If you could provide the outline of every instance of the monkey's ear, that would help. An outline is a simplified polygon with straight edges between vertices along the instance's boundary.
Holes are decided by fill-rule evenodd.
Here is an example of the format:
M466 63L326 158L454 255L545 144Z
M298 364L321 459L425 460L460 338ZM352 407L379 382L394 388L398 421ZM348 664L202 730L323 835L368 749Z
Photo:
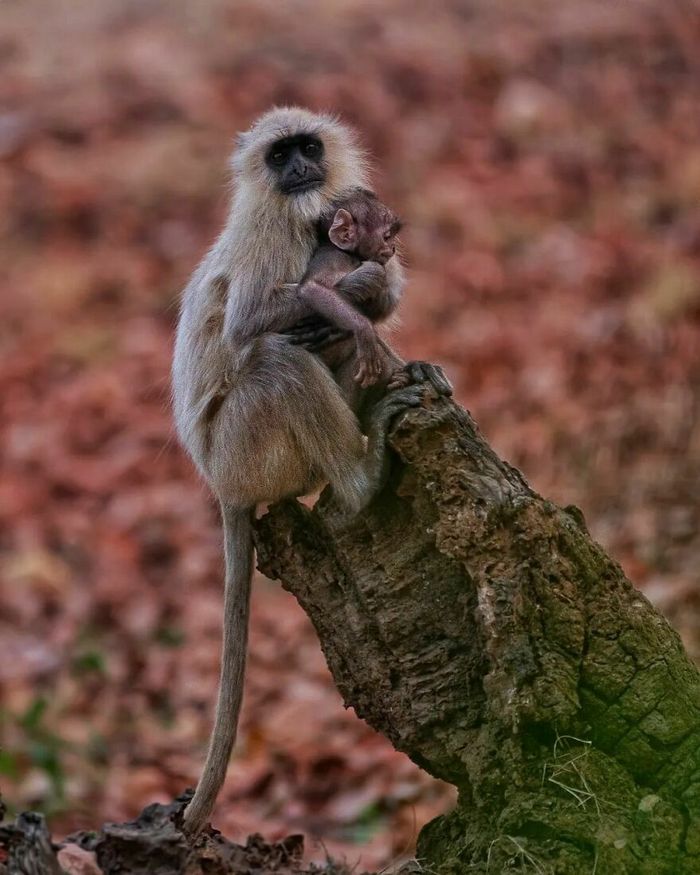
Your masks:
M349 251L353 250L357 244L356 224L350 212L341 208L337 210L328 233L331 243L342 250Z

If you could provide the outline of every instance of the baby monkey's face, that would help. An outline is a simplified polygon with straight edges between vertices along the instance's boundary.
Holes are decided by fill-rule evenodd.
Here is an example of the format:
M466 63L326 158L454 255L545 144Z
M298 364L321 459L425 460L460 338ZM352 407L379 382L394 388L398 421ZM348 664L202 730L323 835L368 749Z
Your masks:
M363 260L375 261L383 265L396 253L396 237L399 229L396 221L392 219L378 224L357 224L357 246L356 253Z
M352 253L363 260L375 261L383 265L393 256L396 250L396 239L401 226L400 220L371 193L360 191L353 196L345 200L342 206L338 208L330 221L328 236L331 243L344 251Z

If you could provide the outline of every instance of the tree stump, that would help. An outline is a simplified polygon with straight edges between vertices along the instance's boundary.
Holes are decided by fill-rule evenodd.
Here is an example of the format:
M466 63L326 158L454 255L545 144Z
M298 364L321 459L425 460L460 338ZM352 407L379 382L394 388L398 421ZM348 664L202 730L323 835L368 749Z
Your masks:
M363 515L347 522L326 492L312 511L293 500L275 506L255 525L260 569L294 593L314 623L334 678L348 705L431 774L454 784L460 792L455 810L424 827L419 839L419 864L401 870L446 874L522 872L562 875L692 875L700 871L700 677L673 630L590 537L577 507L561 509L537 495L517 471L499 459L485 442L468 413L449 400L426 397L426 406L401 415L389 438L395 457L390 482ZM270 846L255 836L239 847L210 829L192 842L180 831L186 795L169 805L149 805L136 820L72 838L93 855L96 870L106 873L191 873L304 875L348 872L343 866L305 867L300 836ZM29 813L0 828L0 872L9 875L57 875L62 871L42 817Z
M468 413L448 399L427 398L424 406L401 415L389 436L395 457L388 485L363 515L345 524L326 492L312 511L294 500L274 506L255 526L260 569L295 595L315 626L330 669L346 703L429 773L457 786L460 795L456 809L423 828L417 855L427 871L443 875L510 871L580 875L676 875L700 872L700 677L676 634L588 534L581 512L576 507L560 508L536 494L518 471L496 457Z

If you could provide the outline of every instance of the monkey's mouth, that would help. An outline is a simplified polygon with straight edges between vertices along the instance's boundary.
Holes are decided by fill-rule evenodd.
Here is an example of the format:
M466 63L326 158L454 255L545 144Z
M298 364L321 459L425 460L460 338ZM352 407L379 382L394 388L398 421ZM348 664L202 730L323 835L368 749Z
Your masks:
M291 183L286 183L282 189L284 194L298 194L317 189L323 185L323 179L317 178L313 179L306 179Z

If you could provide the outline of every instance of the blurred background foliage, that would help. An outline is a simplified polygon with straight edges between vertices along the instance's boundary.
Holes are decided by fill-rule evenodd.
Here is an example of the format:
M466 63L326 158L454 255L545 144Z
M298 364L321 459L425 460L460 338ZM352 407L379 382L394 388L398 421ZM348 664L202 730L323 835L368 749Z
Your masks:
M395 342L404 355L441 361L490 441L546 496L582 506L592 531L680 630L693 655L700 656L700 415L700 8L696 2L576 0L292 1L156 0L3 0L0 16L0 427L3 447L0 477L0 785L9 804L47 809L57 833L132 816L148 801L168 799L196 780L211 719L217 673L221 603L220 536L215 507L172 437L168 372L179 291L223 221L227 195L227 157L235 133L272 104L291 102L337 111L358 127L377 160L377 191L405 217L404 249L411 277ZM244 726L215 822L228 834L304 832L352 861L378 867L409 853L420 825L450 804L451 791L426 776L341 706L310 626L292 598L262 579L257 583Z

